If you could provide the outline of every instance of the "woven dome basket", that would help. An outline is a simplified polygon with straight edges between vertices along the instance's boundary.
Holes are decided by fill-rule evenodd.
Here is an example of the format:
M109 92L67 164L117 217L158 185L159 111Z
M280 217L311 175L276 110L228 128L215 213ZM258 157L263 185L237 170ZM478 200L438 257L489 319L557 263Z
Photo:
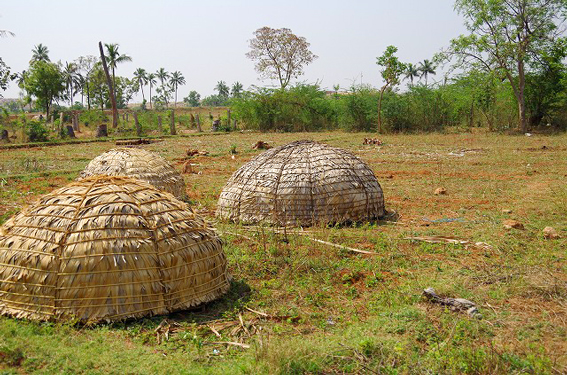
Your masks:
M373 172L366 163L348 151L312 141L297 141L280 147L271 149L257 156L234 173L220 194L217 210L217 217L245 223L267 222L278 225L300 225L305 226L321 223L370 220L384 215L384 202L382 190Z
M118 148L106 152L93 159L80 174L78 180L91 176L99 175L124 176L133 177L149 183L159 189L170 193L179 199L185 199L186 195L185 188L185 183L182 175L163 158L159 154L142 149L136 148Z
M168 313L189 308L218 298L229 289L227 262L218 236L186 204L142 181L124 177L96 176L72 183L42 197L37 203L28 207L11 219L0 236L0 314L37 320L77 320L89 322L119 320Z

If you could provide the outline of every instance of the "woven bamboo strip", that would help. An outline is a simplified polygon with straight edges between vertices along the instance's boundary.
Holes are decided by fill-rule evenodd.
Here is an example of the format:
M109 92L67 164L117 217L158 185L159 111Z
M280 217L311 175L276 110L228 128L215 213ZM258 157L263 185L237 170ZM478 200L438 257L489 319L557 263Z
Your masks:
M221 241L212 229L184 203L142 181L124 177L97 176L84 179L61 188L41 198L37 205L28 207L8 221L0 234L0 313L16 317L43 320L57 320L108 321L167 313L208 302L224 294L229 288L226 258L222 250Z
M277 225L289 225L308 226L321 223L371 220L385 216L384 201L382 190L373 172L367 164L348 151L311 141L298 141L269 150L257 156L234 173L221 192L217 208L217 216L224 219L245 223L265 222Z
M149 183L159 189L170 193L179 199L186 199L186 188L183 176L164 159L158 154L139 148L118 148L106 152L93 159L80 174L79 180L92 176L98 175L125 176L133 177Z

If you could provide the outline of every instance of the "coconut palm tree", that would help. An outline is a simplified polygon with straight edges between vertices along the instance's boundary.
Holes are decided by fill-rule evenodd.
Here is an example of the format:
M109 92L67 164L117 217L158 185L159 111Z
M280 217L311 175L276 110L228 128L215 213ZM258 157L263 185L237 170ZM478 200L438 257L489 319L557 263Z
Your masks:
M106 50L106 58L108 65L111 69L113 82L113 87L117 86L116 85L115 75L115 71L117 64L125 62L131 62L132 58L127 55L121 54L118 52L119 44L105 44Z
M32 49L32 58L30 62L31 63L39 61L45 61L49 63L50 59L48 55L49 53L49 49L41 43L37 45Z
M170 75L169 74L163 67L156 72L156 77L160 80L161 86L160 85L161 90L162 95L163 93L163 98L165 102L166 106L167 109L168 105L168 93L165 91L167 90L165 86Z
M243 85L238 81L237 81L232 85L231 94L234 97L239 97L241 94L243 89Z
M74 91L75 86L77 86L78 78L78 67L76 63L72 62L67 62L63 68L63 74L67 90L69 101L70 106L74 105L73 104L73 100L74 94L77 90Z
M406 67L405 75L405 79L409 79L412 85L413 85L413 79L420 76L420 71L418 67L411 63L408 63Z
M171 74L170 83L172 86L175 92L175 98L174 107L176 107L178 86L181 85L185 85L186 82L185 79L180 71L176 71Z
M428 74L435 75L436 73L435 68L436 70L436 66L434 66L432 62L427 59L424 60L424 61L420 63L419 69L420 73L420 77L425 77L425 83L427 87L427 80Z
M80 92L81 94L81 104L83 107L84 103L84 97L85 91L87 84L87 79L79 72L76 77L75 88L75 92Z
M169 77L169 73L162 67L156 73L156 77L160 80L161 84L162 88Z
M147 82L149 85L149 93L150 109L152 109L152 86L156 84L157 83L156 78L157 77L156 74L152 73L148 73L146 77L147 81Z
M147 73L144 68L139 68L134 71L134 77L138 82L141 93L142 93L143 101L145 101L145 98L143 88L148 82L147 81Z
M219 91L218 92L218 95L222 97L227 98L229 94L229 88L224 81L220 80L222 81L218 81L216 87L215 85L215 90Z
M26 91L25 84L25 80L27 75L27 71L25 70L24 70L20 73L16 73L16 82L19 88L20 87L24 92Z
M15 79L18 86L22 89L25 100L26 101L28 101L28 95L26 87L26 82L25 82L28 75L28 71L24 70L20 73L16 73L15 75ZM31 112L31 101L30 99L28 105L29 103L30 110Z

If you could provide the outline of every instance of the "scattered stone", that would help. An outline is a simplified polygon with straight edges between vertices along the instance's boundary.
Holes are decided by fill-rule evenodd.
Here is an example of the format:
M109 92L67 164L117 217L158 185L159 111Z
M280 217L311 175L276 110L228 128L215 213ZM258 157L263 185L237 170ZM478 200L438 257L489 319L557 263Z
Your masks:
M504 228L509 229L517 229L524 230L524 228L523 224L516 220L510 219L508 219L503 221Z
M437 188L434 193L436 195L445 195L447 194L447 190L445 188L441 187L439 188Z
M561 238L557 231L552 227L545 227L543 230L543 232L544 238L549 239L557 239Z

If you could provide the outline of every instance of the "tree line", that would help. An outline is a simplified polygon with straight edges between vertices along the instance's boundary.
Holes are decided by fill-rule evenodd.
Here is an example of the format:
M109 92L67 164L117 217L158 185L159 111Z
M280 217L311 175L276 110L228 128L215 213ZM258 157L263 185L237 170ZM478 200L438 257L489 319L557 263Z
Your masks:
M5 89L10 81L14 80L22 92L20 104L22 109L32 110L36 109L45 112L48 117L53 105L61 107L65 105L70 109L84 109L99 108L103 110L111 107L109 91L100 57L92 55L82 56L70 62L52 62L49 53L49 48L41 43L33 47L28 69L13 74L1 59L0 61L0 88ZM154 72L141 68L136 69L131 78L117 75L118 67L123 63L132 61L132 57L119 51L119 44L108 43L104 45L104 54L110 73L118 108L125 108L132 100L135 94L139 93L142 98L141 108L160 109L178 106L178 88L186 84L186 80L181 71L168 72L163 66ZM239 96L243 90L243 84L237 81L230 87L221 79L214 88L218 93L201 99L201 95L193 90L182 100L190 106L198 106L202 105L217 106L227 105L230 98Z
M380 88L369 86L353 86L339 92L340 86L334 85L335 94L330 96L316 85L292 85L291 81L301 76L306 66L314 62L318 57L310 51L310 45L305 38L295 35L290 29L263 27L255 31L246 56L254 62L256 70L262 78L276 80L280 85L279 89L256 87L244 92L241 82L235 82L231 88L223 81L219 81L214 89L219 93L202 99L195 90L182 100L189 105L234 106L234 115L251 127L262 119L264 128L281 122L288 128L312 128L314 124L370 130L428 129L460 124L485 125L491 129L514 128L525 133L529 126L549 125L565 129L567 101L567 76L564 60L567 56L567 40L562 34L567 16L567 3L563 0L455 0L455 9L463 16L468 33L450 41L448 46L433 57L418 64L401 62L397 56L398 47L390 45L376 60L383 82ZM70 63L50 63L46 46L40 44L34 47L29 70L13 75L0 59L0 83L4 89L9 80L15 76L24 93L24 104L30 104L32 96L38 105L48 112L53 101L67 100L71 107L78 105L73 96L81 94L81 107L86 96L86 106L109 107L108 94L99 60L93 56L84 56ZM145 88L149 86L149 108L168 108L171 103L176 107L178 87L187 83L180 71L168 72L163 68L151 73L139 67L131 79L115 75L119 63L131 61L131 57L120 53L118 44L105 44L105 55L110 68L118 106L126 106L137 91L143 96L142 108L146 108ZM428 80L442 64L450 70L441 81L430 85ZM408 81L407 91L400 91L399 86L404 79ZM374 106L374 113L366 113L369 105ZM426 107L433 111L421 116ZM287 112L291 118L281 118ZM308 113L298 114L307 108ZM315 102L306 102L309 97Z

